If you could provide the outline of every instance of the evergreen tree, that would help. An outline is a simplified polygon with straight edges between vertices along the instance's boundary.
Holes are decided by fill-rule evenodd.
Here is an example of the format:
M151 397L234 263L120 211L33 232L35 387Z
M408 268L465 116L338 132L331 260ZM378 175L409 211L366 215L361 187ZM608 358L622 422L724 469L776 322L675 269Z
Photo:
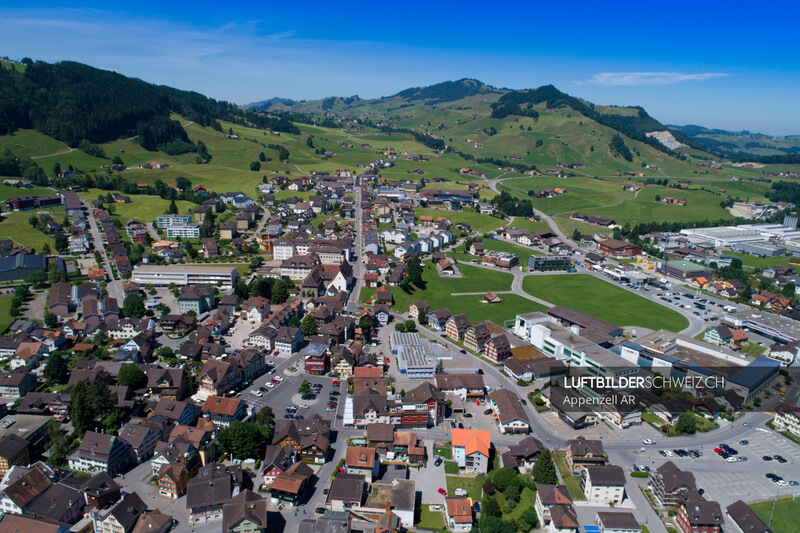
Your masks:
M549 484L557 484L558 480L555 466L552 455L549 449L545 449L541 453L533 467L532 472L533 477L536 483Z
M94 413L88 398L87 387L84 382L80 381L76 383L71 392L71 396L72 404L70 410L70 414L72 421L72 425L79 434L83 434L93 427L94 417Z
M167 210L167 214L178 214L179 211L174 199L173 199L169 205L168 209Z

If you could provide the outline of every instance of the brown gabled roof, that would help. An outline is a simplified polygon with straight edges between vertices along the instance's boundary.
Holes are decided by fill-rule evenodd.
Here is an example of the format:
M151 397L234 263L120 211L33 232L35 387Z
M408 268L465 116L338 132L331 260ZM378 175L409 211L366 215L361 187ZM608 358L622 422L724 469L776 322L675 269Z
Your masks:
M3 491L18 507L25 507L52 485L52 483L41 471L36 468L32 468L29 472L15 481Z
M573 502L565 485L559 485L541 484L537 483L536 488L538 496L543 505L547 506L556 505L572 505Z
M202 412L227 416L234 416L239 408L242 400L217 396L211 396L208 397L202 408Z
M472 507L470 499L465 497L453 497L446 499L447 512L448 516L452 517L455 523L472 523Z
M223 522L222 531L229 531L242 521L249 521L257 528L267 528L267 502L259 495L249 490L244 490L233 498L223 506Z
M376 458L376 450L373 448L348 446L346 453L345 464L349 468L357 468L370 469L374 466Z

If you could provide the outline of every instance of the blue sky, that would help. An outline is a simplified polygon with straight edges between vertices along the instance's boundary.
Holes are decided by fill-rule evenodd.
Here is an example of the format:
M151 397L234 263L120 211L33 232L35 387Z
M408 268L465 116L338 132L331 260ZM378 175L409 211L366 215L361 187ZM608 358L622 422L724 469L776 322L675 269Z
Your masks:
M23 2L7 0L0 7L0 55L56 61L68 59L241 104L277 96L301 99L357 95L367 98L389 95L406 88L471 76L498 87L529 88L551 83L563 91L599 104L640 105L661 122L756 131L779 135L800 133L800 58L791 25L800 19L800 3L779 1L761 5L739 2L617 2L613 7L604 2L390 2L214 2L198 1L80 2Z

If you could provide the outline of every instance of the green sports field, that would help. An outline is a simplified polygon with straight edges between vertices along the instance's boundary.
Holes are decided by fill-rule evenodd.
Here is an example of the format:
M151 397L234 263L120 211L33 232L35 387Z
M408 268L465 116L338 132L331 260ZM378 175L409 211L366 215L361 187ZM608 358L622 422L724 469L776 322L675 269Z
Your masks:
M587 274L573 275L529 275L523 281L523 291L553 304L567 306L619 326L639 326L651 329L664 329L679 332L688 326L688 321L680 314L661 305Z

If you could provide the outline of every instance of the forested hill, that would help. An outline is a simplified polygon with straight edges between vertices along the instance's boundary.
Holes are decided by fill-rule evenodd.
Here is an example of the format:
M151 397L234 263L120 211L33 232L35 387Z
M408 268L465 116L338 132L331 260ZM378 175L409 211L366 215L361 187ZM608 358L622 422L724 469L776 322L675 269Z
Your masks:
M475 79L464 78L460 80L444 82L424 87L418 87L406 89L388 98L397 97L410 101L423 100L429 100L428 104L433 104L447 102L451 102L479 94L499 93L501 91L491 86L485 84Z
M232 103L210 99L198 93L150 84L143 81L78 63L68 61L51 64L45 62L25 60L26 67L23 71L0 68L0 135L9 134L20 128L32 128L74 147L85 141L99 143L139 135L141 145L151 150L169 144L184 145L184 152L193 147L181 126L169 118L170 113L177 113L191 121L220 130L218 119L282 131L298 133L296 126L284 119L268 117L240 109Z
M643 108L636 106L621 109L635 111L631 113L617 113L615 108L605 108L601 111L596 110L598 106L562 92L551 84L534 89L508 92L492 105L492 118L503 118L510 115L516 115L538 117L538 113L532 106L544 103L549 110L567 107L599 123L612 128L635 140L649 144L655 148L668 153L671 152L656 139L645 135L649 132L669 130L668 128L650 116ZM672 131L673 136L682 143L699 148L692 140L679 132Z

